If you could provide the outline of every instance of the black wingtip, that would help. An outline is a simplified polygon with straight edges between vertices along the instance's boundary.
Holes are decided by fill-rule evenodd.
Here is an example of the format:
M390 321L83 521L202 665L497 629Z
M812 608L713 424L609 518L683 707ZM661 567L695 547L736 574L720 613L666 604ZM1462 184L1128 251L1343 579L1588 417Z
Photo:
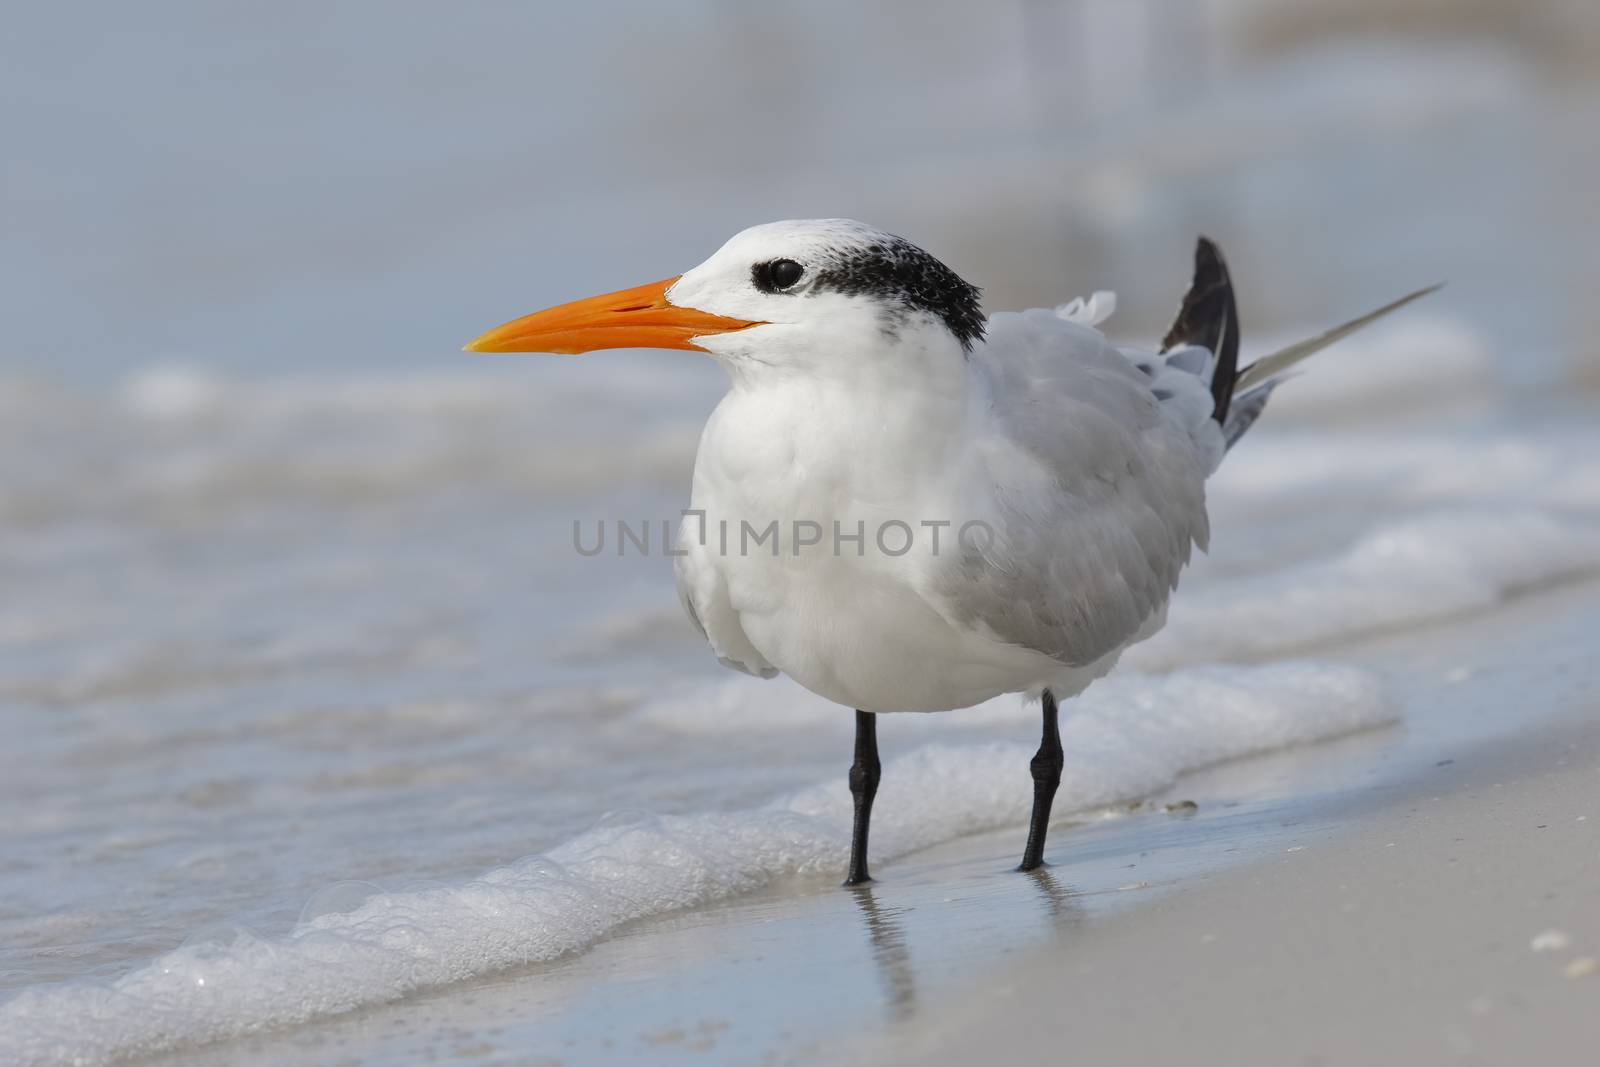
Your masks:
M1225 418L1236 378L1239 338L1238 319L1231 278L1219 246L1203 234L1196 241L1193 279L1176 318L1162 341L1162 352L1183 345L1197 345L1211 351L1215 359L1211 383L1214 406L1213 418L1220 424Z

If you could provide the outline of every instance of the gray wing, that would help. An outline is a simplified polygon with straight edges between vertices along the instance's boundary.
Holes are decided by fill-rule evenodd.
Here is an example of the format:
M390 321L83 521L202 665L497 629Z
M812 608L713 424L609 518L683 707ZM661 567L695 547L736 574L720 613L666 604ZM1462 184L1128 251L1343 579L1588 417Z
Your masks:
M994 540L982 546L977 531L960 549L936 561L931 585L937 607L954 623L1051 656L1069 666L1085 666L1154 631L1192 547L1208 539L1203 483L1224 452L1221 432L1211 418L1213 398L1198 373L1210 354L1192 347L1161 355L1120 351L1095 330L1043 310L993 316L986 345L973 354L975 376L988 386L987 411L961 474L960 511L989 525Z

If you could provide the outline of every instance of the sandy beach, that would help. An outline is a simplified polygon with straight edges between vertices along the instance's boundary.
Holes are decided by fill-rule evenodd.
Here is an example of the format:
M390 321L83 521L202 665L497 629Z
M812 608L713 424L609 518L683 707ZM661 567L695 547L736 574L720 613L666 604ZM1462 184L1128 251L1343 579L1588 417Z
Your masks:
M1584 705L1528 734L1451 748L1444 767L1343 799L1344 821L1304 826L1294 844L1236 870L1175 884L1169 893L1107 922L1080 926L1054 946L1005 963L929 1005L919 1027L890 1027L852 1051L856 1062L970 1064L989 1054L1037 1058L1077 1055L1101 1064L1583 1063L1593 1056L1600 1029L1595 1012L1600 910L1596 905L1597 847L1592 820L1600 769L1600 733L1592 693Z

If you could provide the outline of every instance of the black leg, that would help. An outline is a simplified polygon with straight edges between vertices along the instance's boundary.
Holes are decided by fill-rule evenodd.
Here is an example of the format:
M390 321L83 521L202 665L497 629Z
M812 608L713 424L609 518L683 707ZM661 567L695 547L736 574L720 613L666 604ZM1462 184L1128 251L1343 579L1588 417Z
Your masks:
M1064 760L1059 734L1057 705L1051 690L1045 689L1042 695L1043 723L1041 745L1029 765L1034 784L1034 794L1029 833L1019 870L1030 871L1043 865L1043 853L1053 799L1059 784Z
M855 721L856 730L854 760L849 772L849 786L854 799L854 817L850 864L845 886L860 885L871 881L867 866L868 839L871 810L881 775L881 768L877 747L875 713L856 710Z

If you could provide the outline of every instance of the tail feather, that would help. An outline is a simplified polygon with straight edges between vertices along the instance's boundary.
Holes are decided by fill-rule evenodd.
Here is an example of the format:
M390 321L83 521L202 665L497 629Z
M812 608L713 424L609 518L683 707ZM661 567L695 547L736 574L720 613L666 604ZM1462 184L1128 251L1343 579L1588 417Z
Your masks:
M1408 304L1441 288L1444 283L1438 283L1410 293L1377 309L1324 332L1312 338L1295 343L1249 364L1238 376L1235 392L1241 394L1248 392L1267 382L1277 380L1288 370L1305 359L1349 335Z
M1210 384L1214 403L1213 418L1220 424L1226 424L1230 400L1234 396L1239 340L1238 317L1230 275L1219 248L1207 237L1197 239L1194 260L1194 275L1177 316L1162 342L1162 353L1181 346L1193 345L1204 349L1214 356Z
M1307 340L1297 342L1239 369L1238 365L1239 323L1231 279L1219 247L1203 235L1196 243L1193 278L1177 316L1163 340L1161 353L1172 353L1166 364L1196 375L1207 383L1213 399L1213 419L1221 426L1228 449L1257 421L1273 391L1297 364L1360 329L1441 288L1443 283L1422 288Z
M1250 390L1235 396L1222 428L1226 449L1230 449L1253 425L1264 409L1269 398L1283 379L1275 379L1261 384Z

